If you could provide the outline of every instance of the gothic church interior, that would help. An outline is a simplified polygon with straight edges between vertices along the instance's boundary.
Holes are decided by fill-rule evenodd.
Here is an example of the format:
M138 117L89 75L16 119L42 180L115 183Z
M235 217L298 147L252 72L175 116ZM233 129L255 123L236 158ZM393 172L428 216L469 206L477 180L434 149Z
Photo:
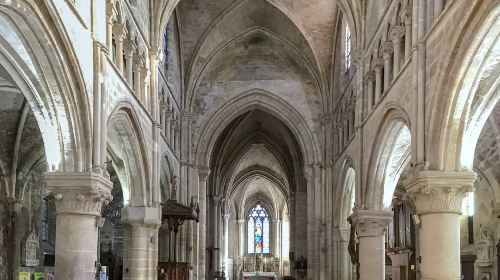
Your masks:
M353 280L487 280L500 278L500 0L63 0L54 1L0 0L0 279L65 279L258 280L262 279Z

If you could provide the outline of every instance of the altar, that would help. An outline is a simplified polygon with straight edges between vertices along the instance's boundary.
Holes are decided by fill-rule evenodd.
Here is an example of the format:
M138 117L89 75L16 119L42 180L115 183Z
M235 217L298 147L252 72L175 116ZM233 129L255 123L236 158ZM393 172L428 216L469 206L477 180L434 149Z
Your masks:
M279 280L279 279L278 275L274 272L244 272L243 275L243 279L246 280Z

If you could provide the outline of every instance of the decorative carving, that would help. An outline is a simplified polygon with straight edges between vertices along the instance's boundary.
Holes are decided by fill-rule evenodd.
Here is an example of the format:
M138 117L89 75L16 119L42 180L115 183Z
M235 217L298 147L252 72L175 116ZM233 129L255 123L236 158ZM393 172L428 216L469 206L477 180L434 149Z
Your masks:
M313 167L311 166L305 166L304 169L304 173L305 177L309 179L312 178L313 174Z
M368 71L365 76L366 78L366 82L369 83L373 82L375 79L375 75L374 71Z
M198 172L199 176L199 180L202 181L207 181L210 174L210 169L208 168L199 168Z
M396 25L398 26L393 26L390 30L389 36L391 41L394 43L396 42L400 42L402 37L405 35L405 28L404 26Z
M478 241L476 265L479 267L490 267L494 265L494 242L492 237L488 230L481 225L480 226L480 234L481 232L480 240Z
M352 219L356 229L357 237L370 237L379 236L383 235L389 223L392 221L393 213L389 211L375 210L357 210L352 214Z
M362 68L364 66L365 58L364 50L356 50L353 57L353 64L359 68Z
M34 267L39 265L39 261L37 257L37 249L39 248L39 244L38 237L35 231L33 229L26 237L23 243L22 256L21 261L24 266L30 267Z
M73 213L86 214L100 216L102 204L108 204L112 199L111 193L112 185L111 181L107 178L100 174L88 172L90 173L47 173L43 176L47 184L46 188L42 190L42 195L50 199L54 199L57 213Z
M392 42L384 42L381 49L382 49L383 56L384 60L390 59L392 54L394 50L394 47Z
M378 57L373 60L373 68L375 69L376 73L380 73L384 65L384 62L382 58L380 57Z
M476 173L472 171L451 172L431 171L420 171L415 178L410 179L409 181L405 182L406 196L414 202L418 214L423 214L444 212L461 214L461 209L462 201L467 193L475 190L474 183L477 177Z

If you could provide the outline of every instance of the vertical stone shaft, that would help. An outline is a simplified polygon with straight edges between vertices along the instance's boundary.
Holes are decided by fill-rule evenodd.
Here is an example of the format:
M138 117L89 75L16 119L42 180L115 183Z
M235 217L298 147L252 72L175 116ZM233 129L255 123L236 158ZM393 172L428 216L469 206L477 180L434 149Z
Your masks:
M360 280L385 280L385 231L389 223L391 222L393 214L389 211L369 210L356 210L352 216L358 236L359 244Z
M56 232L55 263L55 273L59 279L68 279L81 280L94 279L96 271L98 231L97 223L100 216L101 208L102 204L110 201L112 197L110 195L112 184L109 180L100 174L90 173L46 173L44 177L47 187L42 191L45 196L55 200L56 210Z
M472 171L451 172L439 171L421 171L413 178L406 182L406 192L415 204L417 213L420 218L420 227L419 238L421 265L421 280L441 279L445 280L460 279L460 226L459 219L461 212L462 200L468 192L474 190L473 184L476 179L476 174Z

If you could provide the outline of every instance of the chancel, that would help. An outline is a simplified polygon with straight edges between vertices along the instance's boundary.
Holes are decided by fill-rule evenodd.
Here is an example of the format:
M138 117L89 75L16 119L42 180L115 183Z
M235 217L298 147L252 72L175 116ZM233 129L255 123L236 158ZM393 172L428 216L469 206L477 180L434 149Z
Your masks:
M490 280L500 278L500 0L111 0L73 1L0 0L0 280L87 280L91 279L122 280L294 280Z

